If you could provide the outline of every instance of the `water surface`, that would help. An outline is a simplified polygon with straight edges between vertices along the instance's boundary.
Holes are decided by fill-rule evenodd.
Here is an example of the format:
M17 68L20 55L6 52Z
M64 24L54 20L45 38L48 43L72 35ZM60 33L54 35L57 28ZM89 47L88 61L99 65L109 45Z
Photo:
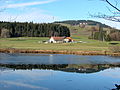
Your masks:
M120 63L120 57L116 57L104 56L85 56L75 55L71 55L55 54L10 54L0 53L0 63L7 64L109 64Z
M0 90L111 90L109 89L115 88L113 84L120 84L120 59L119 57L101 56L86 56L72 55L52 54L10 54L0 53Z

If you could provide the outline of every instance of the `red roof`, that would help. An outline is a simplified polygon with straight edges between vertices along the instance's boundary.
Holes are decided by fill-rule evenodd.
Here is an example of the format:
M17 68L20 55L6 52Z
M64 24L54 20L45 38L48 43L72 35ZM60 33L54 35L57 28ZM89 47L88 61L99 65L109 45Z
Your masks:
M54 37L52 38L56 41L60 41L64 40L65 37Z
M72 40L72 38L71 37L67 37L64 39L68 39Z
M52 38L56 41L63 41L65 39L74 40L70 37L50 37Z

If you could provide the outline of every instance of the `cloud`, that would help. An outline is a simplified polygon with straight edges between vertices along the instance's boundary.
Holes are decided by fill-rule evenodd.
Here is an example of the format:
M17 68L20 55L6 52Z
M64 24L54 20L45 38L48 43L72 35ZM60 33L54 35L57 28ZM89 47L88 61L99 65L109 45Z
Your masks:
M23 7L36 5L45 4L57 1L55 0L49 0L45 1L41 1L31 2L22 3L10 4L3 8L12 8Z
M4 12L0 12L0 21L11 21L9 22L13 21L12 22L16 21L21 22L30 22L32 21L36 23L44 23L53 22L60 19L57 18L59 17L57 17L53 15L52 15L50 11L44 10L43 9L41 10L40 8L36 7L35 6L36 5L46 4L57 1L59 0L41 0L43 1L39 0L28 0L30 1L26 0L27 1L21 0L20 1L14 0L5 0L7 1L5 5L1 4L0 8L3 8L1 9L0 10L4 10ZM28 7L29 6L33 6L35 7Z
M117 22L106 20L101 21L105 23L104 24L108 25L115 28L120 29L120 22Z
M110 26L117 29L120 29L120 22L116 22L112 21L99 18L95 19L92 19L92 20L101 22L102 23Z
M39 13L33 12L32 14L30 13L26 13L19 15L8 14L4 14L0 15L0 21L8 21L12 22L10 21L15 22L13 21L22 22L31 22L32 21L36 23L45 23L57 21L59 20L57 17L50 15Z
M13 21L24 22L31 22L32 21L36 23L45 23L57 21L59 20L59 18L55 16L48 13L47 11L41 10L37 8L26 8L28 9L24 8L24 10L22 10L18 9L17 12L18 13L8 12L4 12L0 14L0 21L10 21L15 22Z

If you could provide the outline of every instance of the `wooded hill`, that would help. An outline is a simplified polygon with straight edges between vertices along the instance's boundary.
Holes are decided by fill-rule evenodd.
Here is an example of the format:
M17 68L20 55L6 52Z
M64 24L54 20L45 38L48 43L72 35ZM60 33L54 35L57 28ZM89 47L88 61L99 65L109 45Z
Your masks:
M109 26L96 21L90 20L68 20L64 21L57 21L53 23L61 23L73 25L79 25L81 23L82 24L86 24L92 26L96 25L100 25L101 27L108 28L112 28Z
M120 30L113 28L107 25L103 24L102 23L90 20L70 20L66 21L55 22L56 24L60 24L66 26L70 29L71 35L82 36L86 37L90 39L93 39L103 41L120 41Z
M0 25L0 37L4 37L2 38L9 37L43 37L58 36L65 36L69 37L70 35L70 33L69 28L68 28L65 26L63 26L59 24L48 23L48 24L45 23L41 24L30 22L31 23L26 22L22 23L18 22L2 22L1 20Z

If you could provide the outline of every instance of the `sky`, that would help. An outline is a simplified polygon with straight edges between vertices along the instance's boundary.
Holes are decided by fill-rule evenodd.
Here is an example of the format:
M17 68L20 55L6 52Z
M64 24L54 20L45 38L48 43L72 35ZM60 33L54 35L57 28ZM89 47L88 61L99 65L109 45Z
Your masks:
M35 23L45 23L57 21L70 20L91 20L98 21L116 28L119 28L120 30L120 23L109 21L102 19L98 18L94 18L90 17L90 14L94 15L95 14L101 13L109 15L112 13L108 10L108 6L111 10L116 11L111 8L110 8L108 4L102 1L98 0L0 0L0 21L8 21L12 22L14 21L25 22L29 22L33 21ZM113 2L116 0L111 0L109 1ZM117 3L112 3L115 4Z

